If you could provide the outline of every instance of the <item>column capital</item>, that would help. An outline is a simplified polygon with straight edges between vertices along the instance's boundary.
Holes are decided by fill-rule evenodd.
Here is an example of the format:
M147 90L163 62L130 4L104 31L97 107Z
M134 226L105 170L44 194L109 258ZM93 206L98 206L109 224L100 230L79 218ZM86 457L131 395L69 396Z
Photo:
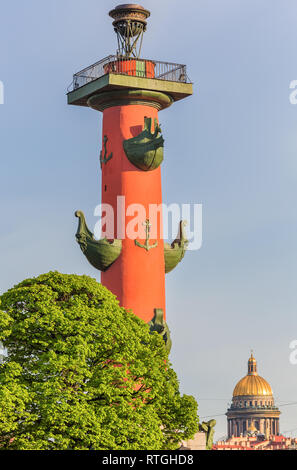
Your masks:
M164 93L155 91L138 89L140 90L126 89L124 90L116 90L99 93L91 96L87 101L88 106L95 110L102 111L111 107L127 105L142 105L151 106L157 109L158 111L168 107L175 101L170 96Z

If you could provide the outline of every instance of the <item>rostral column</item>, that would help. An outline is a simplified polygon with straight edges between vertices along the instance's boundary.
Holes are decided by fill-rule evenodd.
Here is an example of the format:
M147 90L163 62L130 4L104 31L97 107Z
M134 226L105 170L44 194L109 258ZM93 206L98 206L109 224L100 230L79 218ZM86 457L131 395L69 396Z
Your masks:
M150 218L149 204L162 204L161 171L164 149L164 141L159 123L158 112L168 107L175 102L192 94L192 85L188 79L185 65L149 60L140 58L141 45L150 12L138 4L122 4L109 12L118 41L118 49L116 55L111 55L75 74L73 78L73 88L68 94L68 104L89 107L103 113L102 148L100 155L100 165L102 173L102 204L109 204L113 209L113 220L102 226L102 239L96 240L87 226L83 212L76 212L79 222L76 238L83 252L90 263L101 272L101 283L117 296L121 305L129 309L151 326L151 330L155 330L162 334L169 350L171 345L169 330L165 321L165 273L170 272L183 258L187 244L183 220L179 225L177 237L172 244L164 243L162 228L162 211L155 217ZM133 229L133 219L138 215L138 225ZM136 204L142 206L143 210L137 214ZM114 229L110 234L110 226ZM137 229L142 231L137 234Z

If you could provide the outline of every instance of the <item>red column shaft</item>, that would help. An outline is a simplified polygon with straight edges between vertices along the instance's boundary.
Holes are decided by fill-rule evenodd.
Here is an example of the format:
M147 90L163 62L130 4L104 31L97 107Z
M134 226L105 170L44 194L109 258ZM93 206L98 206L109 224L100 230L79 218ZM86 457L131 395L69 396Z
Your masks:
M151 171L142 171L131 164L125 154L123 147L123 140L136 136L142 131L145 117L151 117L153 122L158 116L157 109L151 106L134 104L132 105L116 106L105 109L103 113L103 135L108 136L107 150L109 155L112 151L113 157L107 163L102 165L102 202L110 204L114 210L115 239L117 237L118 224L117 219L117 196L125 196L125 213L128 206L132 204L140 204L144 206L146 213L144 220L149 218L149 204L161 205L162 201L161 178L161 168ZM146 322L150 321L154 317L154 308L162 308L165 316L165 282L164 245L162 237L162 216L157 218L157 238L150 239L150 245L157 241L159 246L148 251L135 245L134 239L124 238L121 255L115 263L105 272L101 274L101 282L118 297L121 305L131 310ZM134 217L129 215L126 219L126 226ZM140 239L141 244L145 241ZM155 227L151 226L153 232Z

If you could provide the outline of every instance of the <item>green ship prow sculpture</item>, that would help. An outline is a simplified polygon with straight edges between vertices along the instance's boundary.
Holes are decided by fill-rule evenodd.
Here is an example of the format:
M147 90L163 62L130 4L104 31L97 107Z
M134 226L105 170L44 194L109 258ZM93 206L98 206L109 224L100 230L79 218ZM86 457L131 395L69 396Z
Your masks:
M122 247L122 240L115 239L111 242L105 238L98 240L95 239L93 233L88 229L83 211L76 211L75 216L79 218L79 223L76 235L77 242L78 242L82 251L92 266L101 271L105 271L117 260L121 253Z
M188 241L186 237L185 230L185 226L187 225L187 221L180 221L179 226L179 231L176 239L171 243L173 244L164 243L164 247L165 269L165 273L168 273L174 269L177 265L183 258L185 254L186 248L187 250Z
M163 161L163 156L164 140L161 133L161 129L156 118L154 121L154 133L151 132L152 123L152 119L145 117L144 120L144 130L137 136L127 140L124 140L123 145L124 150L127 157L132 164L143 171L151 171L157 169Z
M166 322L165 322L163 309L156 308L158 309L154 309L154 316L152 320L148 323L150 330L151 333L155 331L161 335L165 343L166 350L167 350L169 354L172 346L172 344L169 327L168 326Z

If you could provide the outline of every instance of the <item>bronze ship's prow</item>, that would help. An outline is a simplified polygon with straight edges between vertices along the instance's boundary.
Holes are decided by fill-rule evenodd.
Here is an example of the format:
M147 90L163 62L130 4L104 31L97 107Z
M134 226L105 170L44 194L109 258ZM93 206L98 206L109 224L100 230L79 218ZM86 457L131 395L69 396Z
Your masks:
M187 221L181 220L179 224L179 232L176 239L171 243L173 244L164 243L165 270L165 273L172 271L183 258L185 254L186 248L187 250L188 241L186 237L185 230L185 226L187 225Z
M88 229L83 211L76 211L75 216L79 218L79 223L76 235L77 242L78 242L82 251L92 266L101 271L105 271L117 260L121 253L122 247L122 240L115 239L111 242L105 238L98 240L95 239L93 233Z

